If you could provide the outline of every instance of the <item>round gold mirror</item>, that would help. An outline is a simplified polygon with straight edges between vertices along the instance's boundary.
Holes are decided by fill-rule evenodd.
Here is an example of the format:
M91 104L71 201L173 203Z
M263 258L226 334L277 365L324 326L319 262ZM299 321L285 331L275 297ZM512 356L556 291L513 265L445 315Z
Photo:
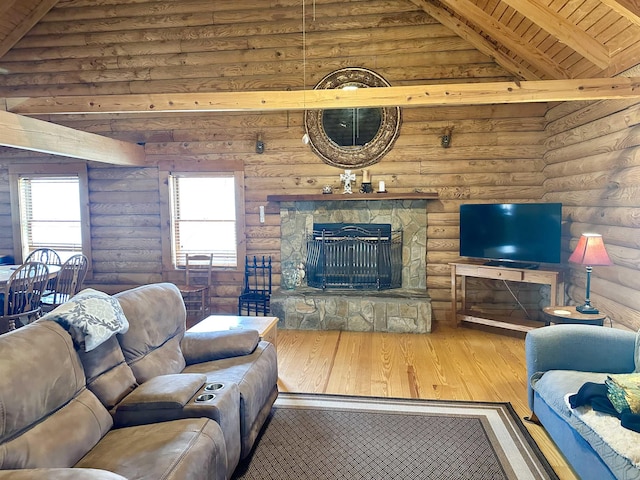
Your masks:
M311 148L326 163L333 166L345 168L361 168L378 162L391 149L399 134L401 122L401 111L399 107L363 107L359 108L333 109L305 111L305 126ZM318 82L314 89L389 87L389 83L375 72L362 68L344 68L331 73Z

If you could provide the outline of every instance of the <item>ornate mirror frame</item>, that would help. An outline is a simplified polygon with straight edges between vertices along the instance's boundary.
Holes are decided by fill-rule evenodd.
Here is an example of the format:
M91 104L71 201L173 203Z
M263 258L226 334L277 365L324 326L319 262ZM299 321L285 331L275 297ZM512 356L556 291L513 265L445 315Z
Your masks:
M333 166L344 168L362 168L376 163L390 151L400 132L401 120L401 107L381 107L381 117L380 126L376 135L367 144L360 146L341 146L331 139L327 134L323 126L323 110L305 110L305 126L311 148L326 163ZM351 86L360 88L377 87L386 87L391 86L385 79L373 71L363 68L344 68L331 73L318 82L314 89L331 89Z

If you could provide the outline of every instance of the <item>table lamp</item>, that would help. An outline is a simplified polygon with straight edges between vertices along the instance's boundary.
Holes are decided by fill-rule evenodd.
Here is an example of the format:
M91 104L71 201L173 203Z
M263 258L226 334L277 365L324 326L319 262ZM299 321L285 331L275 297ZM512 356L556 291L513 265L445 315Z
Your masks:
M590 302L590 282L592 266L600 266L613 265L608 255L603 242L602 235L593 233L584 233L580 238L575 249L569 258L569 262L585 265L587 274L585 304L576 307L577 311L584 314L598 314L599 310L592 306Z

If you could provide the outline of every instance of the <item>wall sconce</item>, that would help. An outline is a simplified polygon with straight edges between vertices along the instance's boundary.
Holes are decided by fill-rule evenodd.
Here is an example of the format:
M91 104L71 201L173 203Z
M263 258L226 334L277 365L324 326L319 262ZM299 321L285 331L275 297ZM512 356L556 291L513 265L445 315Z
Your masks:
M265 145L261 138L261 135L259 134L256 141L256 153L259 154L263 154L265 149Z
M444 133L441 137L441 146L444 148L449 148L451 144L453 127L449 126L444 129Z

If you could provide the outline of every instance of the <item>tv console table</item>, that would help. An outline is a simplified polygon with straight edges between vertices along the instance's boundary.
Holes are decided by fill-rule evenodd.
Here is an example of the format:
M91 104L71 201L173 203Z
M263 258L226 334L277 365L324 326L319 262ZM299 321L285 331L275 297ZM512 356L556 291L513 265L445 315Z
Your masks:
M466 322L526 333L537 326L531 322L524 322L499 320L483 317L480 313L469 310L466 297L466 278L471 277L502 280L545 285L550 285L550 305L560 305L564 303L564 283L562 270L517 268L500 266L489 266L479 262L468 261L450 262L451 270L451 300L452 316L456 326ZM458 299L456 278L461 276L461 310L457 308ZM545 324L541 321L539 327Z

